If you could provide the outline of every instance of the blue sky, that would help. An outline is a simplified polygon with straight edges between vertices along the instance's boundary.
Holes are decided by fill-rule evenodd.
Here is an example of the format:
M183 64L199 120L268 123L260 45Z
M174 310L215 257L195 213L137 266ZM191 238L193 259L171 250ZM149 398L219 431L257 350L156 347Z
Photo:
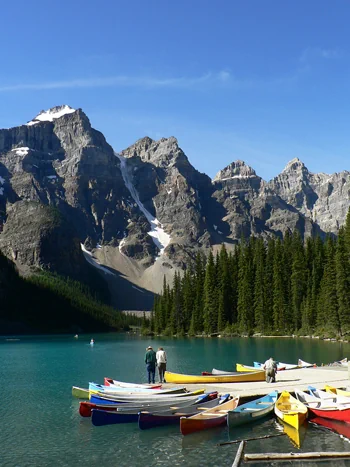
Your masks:
M147 135L155 139L174 135L194 166L212 177L222 168L234 160L243 159L265 179L270 179L279 173L291 158L300 157L312 172L332 172L350 169L350 134L349 130L350 70L349 16L350 4L347 0L270 1L254 0L135 0L123 1L62 0L58 2L18 0L1 7L0 128L15 126L30 120L41 110L64 103L85 110L93 126L103 132L110 144L118 151Z

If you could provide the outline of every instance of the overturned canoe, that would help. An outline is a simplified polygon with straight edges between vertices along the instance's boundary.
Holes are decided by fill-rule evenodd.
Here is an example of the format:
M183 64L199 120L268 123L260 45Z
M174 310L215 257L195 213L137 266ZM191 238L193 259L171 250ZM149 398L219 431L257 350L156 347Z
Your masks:
M296 397L305 404L308 408L312 416L324 418L346 422L350 422L350 406L339 403L334 402L334 400L322 399L316 397L308 394L302 391L295 390Z
M144 430L150 428L180 423L180 418L184 416L188 417L200 412L201 411L218 406L228 401L230 397L229 393L219 397L208 401L181 408L171 409L164 411L156 411L152 412L148 411L140 411L138 421L139 428Z
M177 409L199 402L203 402L203 399L206 394L204 394L197 397L193 396L191 398L181 399L174 401L163 400L159 401L153 401L149 403L136 402L128 403L121 403L114 401L108 401L105 399L98 398L98 396L94 396L93 401L84 401L80 402L79 412L82 417L90 417L92 413L92 409L99 409L109 411L116 411L126 413L138 413L143 410L154 411L168 410L172 408Z
M280 371L288 369L294 369L299 367L296 365L277 362L277 371ZM264 364L259 362L253 362L254 366L254 368L258 368L263 369Z
M298 367L302 368L306 368L315 367L318 365L310 363L309 363L300 359L298 359Z
M276 402L274 410L277 417L286 423L297 429L303 424L307 417L308 409L301 401L295 398L287 391L283 391L280 397Z
M200 431L211 428L226 424L227 416L227 412L237 407L239 401L239 397L235 397L235 398L223 404L194 415L190 417L180 417L180 430L183 435L186 435L195 432Z
M350 391L333 387L328 385L326 385L325 388L326 392L336 394L334 395L341 396L350 397Z
M206 376L200 375L190 375L174 373L166 371L165 376L166 381L170 383L184 384L197 383L223 383L244 382L261 381L265 381L265 371L260 371L241 373L235 373L227 375L210 375Z
M159 389L163 386L160 384L145 384L129 383L111 379L112 378L105 377L104 380L104 385L107 386L116 386L128 388L138 388L155 389Z
M191 401L196 399L199 395L205 393L204 388L199 390L187 393L181 394L174 394L155 396L144 397L134 396L130 396L127 398L119 396L103 395L102 393L98 394L90 394L90 401L94 403L113 404L113 403L118 404L133 403L133 405L137 405L158 403L162 405L178 401Z
M177 394L186 392L186 387L176 387L172 388L155 390L151 388L133 388L113 386L108 386L95 383L89 382L89 392L109 394L113 395L115 394L119 395L120 394L146 395L154 395Z
M269 394L260 398L239 406L232 410L228 411L227 418L227 424L229 427L233 427L252 422L264 417L272 413L276 402L278 397L278 391L274 391Z
M257 368L253 366L249 366L237 363L236 366L236 371L239 372L256 372L257 370Z

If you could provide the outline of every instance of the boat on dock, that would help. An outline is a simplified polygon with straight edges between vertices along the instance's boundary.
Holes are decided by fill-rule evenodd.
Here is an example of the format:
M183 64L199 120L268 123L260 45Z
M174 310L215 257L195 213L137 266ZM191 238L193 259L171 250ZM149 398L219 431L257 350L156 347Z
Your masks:
M306 405L299 400L295 398L287 391L283 391L280 396L276 402L274 409L277 417L286 423L297 429L303 424L307 417L308 409Z
M157 411L153 412L149 411L142 411L139 413L138 424L139 428L143 430L155 427L173 424L180 424L180 418L185 416L187 417L192 416L202 411L222 405L230 399L230 394L226 394L218 398L205 402L181 408L174 408L164 411Z
M184 435L204 430L226 424L227 418L227 412L236 408L239 402L239 396L238 396L223 404L194 415L190 417L180 417L180 432Z
M301 391L295 389L295 392L297 399L306 405L311 415L313 416L346 422L350 422L350 406L339 403L334 402L333 399L328 400L326 399L321 399Z
M169 410L181 412L183 410L187 409L196 414L196 407L203 404L204 405L210 402L209 407L214 406L220 401L217 398L217 392L209 392L199 396L193 403L187 403L182 407L172 407L171 403L166 406L154 406L144 407L140 406L132 408L125 408L113 410L105 410L98 407L93 408L91 413L93 425L98 426L112 424L116 424L138 422L139 418L139 414L143 411L148 411L144 413L152 413L157 411L161 414Z
M257 370L257 368L253 366L249 366L237 363L236 364L236 371L239 372L256 372Z
M306 368L317 367L317 365L315 364L309 363L300 359L298 359L298 367L301 368Z
M289 364L278 362L277 363L277 371L280 371L288 369L294 369L298 368L298 366L293 364ZM259 362L253 362L255 368L260 368L262 369L264 364Z
M256 399L245 404L239 406L232 410L228 411L227 418L227 423L228 427L235 427L244 424L253 422L266 416L272 413L276 402L278 397L278 391L274 391L269 394L260 398Z
M195 397L178 399L175 401L160 400L162 401L154 401L147 403L142 402L120 403L113 401L106 401L102 399L97 399L93 401L84 401L80 402L79 411L80 415L84 417L90 417L92 409L98 409L110 411L115 411L127 413L137 413L143 410L156 411L167 410L173 407L178 408L187 406L191 404L195 404L203 401L205 394ZM217 394L215 391L209 394Z
M206 376L200 375L190 375L174 373L166 371L165 374L165 378L168 383L186 384L197 383L225 383L244 382L261 381L265 381L265 371L259 371L243 373L236 373L227 375L210 375Z
M104 385L107 386L114 386L128 388L135 388L156 389L160 389L162 386L162 384L154 384L156 385L150 384L143 384L129 383L120 381L105 377L104 380Z
M90 394L90 401L94 403L100 403L107 404L116 403L114 404L132 403L135 405L147 404L151 404L155 402L166 404L182 400L185 401L191 401L196 399L199 395L204 393L205 391L203 388L198 390L181 394L169 394L149 396L130 395L126 396L118 395L105 395L101 393L97 394Z
M157 390L146 388L129 388L114 386L108 386L95 383L89 381L89 391L95 393L100 393L113 395L114 394L120 395L119 394L145 395L156 395L154 396L169 394L175 394L186 393L186 387L176 387L165 389L161 389Z
M350 397L350 391L333 387L328 385L326 385L325 388L326 392L336 394L334 395L341 396Z

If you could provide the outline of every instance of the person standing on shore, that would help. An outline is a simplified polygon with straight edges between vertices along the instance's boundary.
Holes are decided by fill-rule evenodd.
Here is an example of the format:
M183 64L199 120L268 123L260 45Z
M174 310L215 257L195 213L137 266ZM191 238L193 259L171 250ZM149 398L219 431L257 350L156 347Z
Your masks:
M274 383L276 380L277 365L276 361L274 361L273 357L271 357L264 363L263 368L265 370L266 380L267 383Z
M156 354L151 346L148 346L146 350L145 359L146 366L148 374L148 382L149 384L153 383L154 385L155 381L155 376L156 358Z
M164 347L159 347L157 352L156 353L156 357L159 375L159 382L161 383L165 383L164 376L166 369L167 358L166 353L163 348Z

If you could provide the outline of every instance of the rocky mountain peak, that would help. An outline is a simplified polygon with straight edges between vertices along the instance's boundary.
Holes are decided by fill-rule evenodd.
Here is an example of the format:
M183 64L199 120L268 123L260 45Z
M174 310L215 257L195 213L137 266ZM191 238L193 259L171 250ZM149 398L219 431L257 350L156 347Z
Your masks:
M240 160L236 160L218 172L216 176L214 177L213 182L222 181L238 178L248 178L257 177L255 170L250 167L251 166L246 165L244 161Z
M290 161L287 164L284 169L282 173L288 173L295 172L308 171L304 163L298 158L295 158Z
M40 122L51 122L65 115L72 113L74 113L76 110L71 107L67 105L63 105L59 106L56 106L51 108L47 110L43 110L32 120L25 125L30 126L31 126L36 124Z
M179 159L182 161L187 161L187 158L181 149L178 145L178 141L175 137L163 138L157 141L155 141L148 137L144 137L136 142L135 144L126 149L121 152L121 156L128 158L135 157L139 157L142 162L151 163L158 167L168 167L175 164Z

